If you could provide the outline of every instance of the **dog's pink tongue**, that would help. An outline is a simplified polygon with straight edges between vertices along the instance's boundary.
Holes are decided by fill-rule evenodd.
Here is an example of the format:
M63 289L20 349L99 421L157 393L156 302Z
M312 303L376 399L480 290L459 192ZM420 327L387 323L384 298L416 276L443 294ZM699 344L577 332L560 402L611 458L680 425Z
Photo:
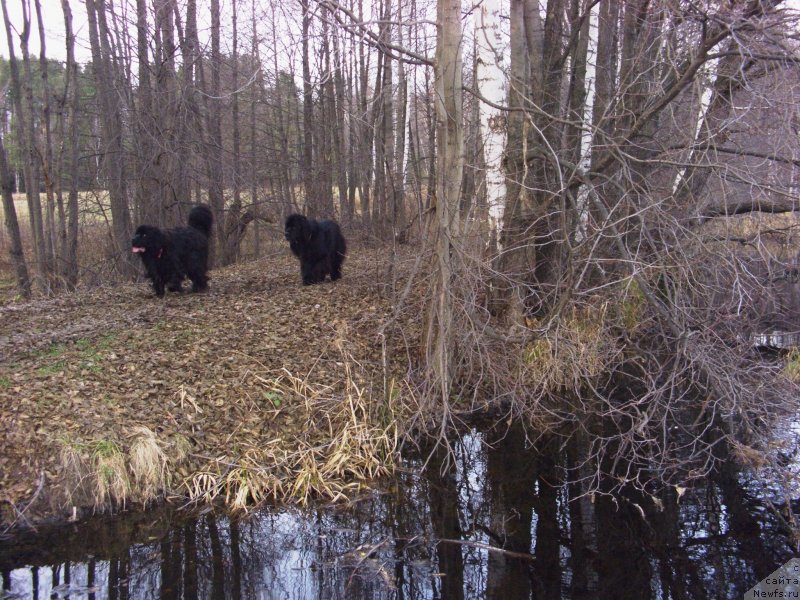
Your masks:
M141 247L132 247L132 252L135 253L143 253L145 252L145 248Z

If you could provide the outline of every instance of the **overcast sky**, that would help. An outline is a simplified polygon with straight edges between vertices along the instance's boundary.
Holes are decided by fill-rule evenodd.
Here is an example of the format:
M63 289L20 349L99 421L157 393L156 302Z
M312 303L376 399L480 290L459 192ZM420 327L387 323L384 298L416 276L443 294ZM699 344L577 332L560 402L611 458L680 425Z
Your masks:
M66 60L66 54L63 13L60 0L40 0L44 17L47 57L63 61ZM86 15L84 1L70 0L70 5L73 15L73 29L77 36L76 55L79 62L84 63L89 61L91 56L89 47ZM12 24L19 27L22 21L22 0L6 0L7 5ZM40 51L38 29L36 23L35 14L32 14L32 28L29 49L32 56L37 57ZM0 56L8 57L8 46L4 28L0 25ZM207 10L203 10L203 3L199 1L198 14L201 42L203 43L204 20L207 15ZM783 5L800 9L800 0L786 0ZM226 12L225 5L238 0L222 0L222 13ZM17 41L14 50L19 57L19 47ZM34 11L33 2L30 0L31 10Z
M63 13L60 0L39 0L42 8L46 40L46 52L48 57L62 61L66 60L66 51ZM70 5L73 16L73 29L78 38L76 49L76 56L79 62L87 62L90 58L90 51L88 45L86 16L84 2L70 0ZM22 0L5 0L13 26L21 27L22 19ZM38 28L36 21L33 2L30 2L33 13L31 17L32 23L31 37L29 47L32 56L37 57L40 51ZM0 55L7 58L9 54L7 41L4 28L0 26ZM16 55L20 55L18 41L14 47Z

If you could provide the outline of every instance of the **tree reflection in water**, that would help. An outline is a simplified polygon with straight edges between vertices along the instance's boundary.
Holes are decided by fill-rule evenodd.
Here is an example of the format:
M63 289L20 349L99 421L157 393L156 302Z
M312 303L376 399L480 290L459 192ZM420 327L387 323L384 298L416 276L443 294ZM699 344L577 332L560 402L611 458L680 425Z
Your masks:
M419 599L502 598L734 598L792 557L789 538L759 499L758 493L745 478L731 469L704 481L677 501L674 492L655 498L631 492L615 497L586 494L580 476L587 467L581 447L543 440L532 450L520 430L499 433L469 433L456 442L454 459L437 450L428 461L408 461L409 470L383 493L371 495L347 506L323 506L313 510L263 509L236 520L209 512L189 518L164 509L115 517L99 517L80 524L45 529L1 542L2 598L83 597L117 599L152 598L177 599L208 598L244 599L367 598Z

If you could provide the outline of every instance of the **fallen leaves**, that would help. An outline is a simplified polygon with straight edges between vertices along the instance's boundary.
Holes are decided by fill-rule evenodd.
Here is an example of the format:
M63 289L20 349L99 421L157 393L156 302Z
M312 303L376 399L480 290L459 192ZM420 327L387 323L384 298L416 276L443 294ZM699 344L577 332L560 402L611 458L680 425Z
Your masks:
M169 480L172 492L207 499L223 495L235 506L270 496L303 501L317 494L335 498L355 491L361 484L354 479L380 476L390 464L397 433L375 423L382 394L381 327L393 310L376 274L386 270L386 252L356 249L348 257L342 282L301 287L297 263L283 248L279 255L214 272L209 293L170 295L164 300L155 299L146 283L83 291L67 296L0 308L0 478L0 494L21 503L40 472L52 473L47 482L52 497L68 484L60 457L60 439L105 440L118 444L130 456L133 431L151 431L154 437L137 450L168 464L172 472L159 479L140 464L131 481L147 481L152 490ZM102 491L107 495L125 489L115 462ZM396 326L416 330L419 310L411 310ZM391 354L405 360L407 354L399 349ZM397 336L389 342L400 344L405 336ZM364 469L350 467L360 460Z

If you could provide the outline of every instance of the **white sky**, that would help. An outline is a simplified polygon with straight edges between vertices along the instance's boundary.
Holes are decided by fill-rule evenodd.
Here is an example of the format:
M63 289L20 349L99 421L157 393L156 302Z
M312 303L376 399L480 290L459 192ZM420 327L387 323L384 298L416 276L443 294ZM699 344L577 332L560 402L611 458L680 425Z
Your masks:
M66 57L64 22L61 0L41 0L46 38L46 49L48 58L64 61ZM80 0L69 0L73 16L73 29L77 37L76 54L77 60L82 63L88 62L91 57L88 40L88 28L84 2ZM36 22L33 0L5 0L13 26L20 28L22 21L22 5L24 1L30 4L32 25L29 49L31 56L37 57L40 51L38 29ZM202 44L204 24L208 17L207 8L201 0L198 4L198 19ZM4 28L0 25L0 56L8 58L9 52ZM782 5L800 10L800 0L786 0ZM240 26L244 32L248 26L247 17L242 16ZM222 13L226 14L225 5L241 0L222 0ZM18 39L14 48L18 58L20 54ZM267 38L260 41L268 44L271 40ZM282 4L292 4L291 0L285 0Z
M66 46L64 28L64 18L60 0L40 0L43 14L46 42L46 51L48 58L66 61ZM76 57L79 62L87 62L90 58L85 7L83 2L70 0L70 6L73 16L73 30L77 37L76 51ZM33 1L29 0L31 12L31 36L29 44L29 49L32 57L38 57L40 50L38 29ZM22 23L22 0L6 0L11 23L19 29ZM0 26L0 56L7 58L9 53L4 27ZM14 48L16 55L20 57L19 44L16 40ZM0 23L2 17L0 12Z
M43 14L46 42L46 51L48 58L66 61L66 47L63 12L60 0L40 0ZM75 51L77 60L82 64L91 61L91 55L88 38L88 26L84 0L69 0L72 16L72 27L77 39ZM13 27L20 30L22 22L22 8L23 2L29 3L31 12L31 34L29 44L29 50L32 57L38 57L40 50L38 29L33 0L6 0L9 16ZM209 24L210 15L206 4L201 0L197 3L199 36L202 44ZM7 58L9 54L5 31L2 25L2 15L0 12L0 56ZM135 18L135 4L128 2L115 3L129 14L122 16L132 22ZM229 26L226 20L227 6L240 0L220 0L223 19L223 28ZM240 26L243 31L249 26L249 17L242 16ZM18 39L16 39L14 48L16 55L20 56ZM148 6L151 14L147 17L152 25L152 6ZM223 45L225 40L223 35Z

